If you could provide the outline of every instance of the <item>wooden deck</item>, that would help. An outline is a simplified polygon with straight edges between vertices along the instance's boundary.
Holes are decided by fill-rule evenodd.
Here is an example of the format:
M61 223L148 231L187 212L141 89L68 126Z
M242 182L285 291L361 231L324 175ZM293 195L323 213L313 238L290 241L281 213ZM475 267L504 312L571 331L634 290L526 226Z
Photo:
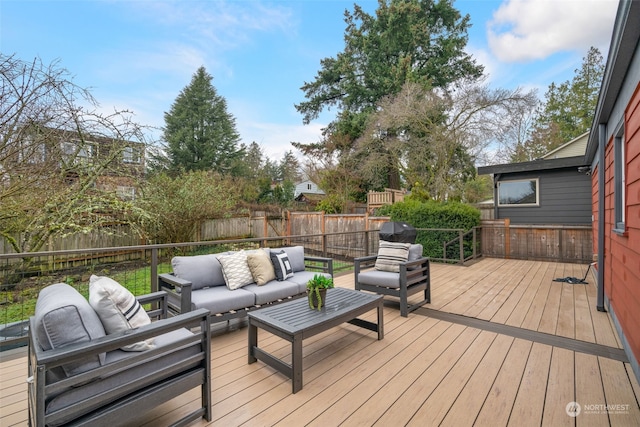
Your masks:
M304 385L302 391L292 395L290 380L262 363L247 364L247 329L243 323L232 324L229 331L216 331L212 346L213 422L195 422L193 426L337 426L432 426L640 426L640 388L622 351L609 314L596 311L596 291L592 275L587 286L554 282L553 278L584 277L587 265L493 259L487 258L467 267L432 264L432 303L403 319L391 298L385 309L385 339L378 341L375 333L346 324L304 341ZM0 354L0 426L27 425L25 349L18 349ZM199 397L195 390L161 406L152 413L131 420L130 425L165 426ZM260 330L260 346L284 360L290 356L289 344ZM566 409L569 402L578 402L582 412L576 417L568 417ZM336 277L337 285L353 288L352 274Z

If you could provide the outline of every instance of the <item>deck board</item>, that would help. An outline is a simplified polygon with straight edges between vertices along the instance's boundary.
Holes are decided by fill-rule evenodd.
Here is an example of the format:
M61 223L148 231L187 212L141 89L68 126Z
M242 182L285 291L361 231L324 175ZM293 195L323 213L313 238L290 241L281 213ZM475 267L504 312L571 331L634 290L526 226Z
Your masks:
M419 310L404 318L399 315L398 304L393 298L387 298L384 309L385 339L378 341L375 333L346 324L305 340L303 348L304 384L300 392L291 394L291 381L262 362L247 364L247 321L217 325L212 337L212 378L213 422L197 421L192 426L373 426L405 425L428 426L527 426L532 425L621 426L640 425L640 387L629 364L612 358L611 354L577 350L558 341L534 343L532 334L511 334L503 327L491 328L487 325L501 325L557 335L559 339L622 348L609 314L596 310L596 290L593 277L588 277L589 285L572 285L552 280L568 276L583 278L587 266L537 261L484 259L469 266L432 264L432 303L425 306L448 313L441 318L429 317L430 310ZM23 347L0 354L0 426L27 425L26 352ZM134 416L127 425L155 427L168 424L192 410L199 400L199 390L192 390L160 406L151 413ZM290 361L290 343L260 330L259 345L278 357ZM576 418L567 417L566 406L571 401L582 403L584 412ZM340 274L335 280L337 286L353 288L353 274ZM480 322L455 322L451 314L476 317ZM625 409L614 413L601 409L608 403ZM373 320L374 312L363 316Z

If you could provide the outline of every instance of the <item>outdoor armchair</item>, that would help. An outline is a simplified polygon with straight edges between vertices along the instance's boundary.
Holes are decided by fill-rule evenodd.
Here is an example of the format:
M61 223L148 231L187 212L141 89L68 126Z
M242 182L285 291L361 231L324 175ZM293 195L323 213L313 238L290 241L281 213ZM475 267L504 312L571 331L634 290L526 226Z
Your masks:
M399 298L401 316L408 317L408 313L430 302L430 263L428 258L422 256L422 245L411 245L413 249L417 250L419 246L419 256L409 257L409 261L398 263L398 272L380 271L374 268L378 255L365 256L354 259L354 267L355 289ZM408 300L410 296L417 293L421 293L422 299L409 304Z

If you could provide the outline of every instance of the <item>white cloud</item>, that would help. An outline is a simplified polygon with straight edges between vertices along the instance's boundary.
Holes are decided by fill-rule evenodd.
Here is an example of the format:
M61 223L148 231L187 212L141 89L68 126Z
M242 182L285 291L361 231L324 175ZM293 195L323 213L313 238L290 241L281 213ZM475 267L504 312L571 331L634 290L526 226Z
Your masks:
M237 127L242 139L242 142L248 145L254 142L260 145L265 155L273 160L281 160L286 151L291 151L300 158L300 154L290 143L295 142L308 143L317 142L321 139L322 129L325 125L314 123L307 125L294 125L279 123L239 122Z
M487 37L490 49L497 58L504 62L527 61L545 58L555 53L565 51L575 51L586 52L590 46L596 46L606 56L618 2L613 0L506 0L494 14L492 19L487 25Z

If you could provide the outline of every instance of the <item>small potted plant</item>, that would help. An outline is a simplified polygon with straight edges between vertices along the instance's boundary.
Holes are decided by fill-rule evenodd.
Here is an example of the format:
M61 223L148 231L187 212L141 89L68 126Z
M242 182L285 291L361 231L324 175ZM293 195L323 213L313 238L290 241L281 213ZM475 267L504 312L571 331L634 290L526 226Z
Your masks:
M326 298L326 293L327 289L334 288L333 279L319 274L315 274L313 278L307 282L307 292L309 304L310 308L315 309L321 310L322 307Z

